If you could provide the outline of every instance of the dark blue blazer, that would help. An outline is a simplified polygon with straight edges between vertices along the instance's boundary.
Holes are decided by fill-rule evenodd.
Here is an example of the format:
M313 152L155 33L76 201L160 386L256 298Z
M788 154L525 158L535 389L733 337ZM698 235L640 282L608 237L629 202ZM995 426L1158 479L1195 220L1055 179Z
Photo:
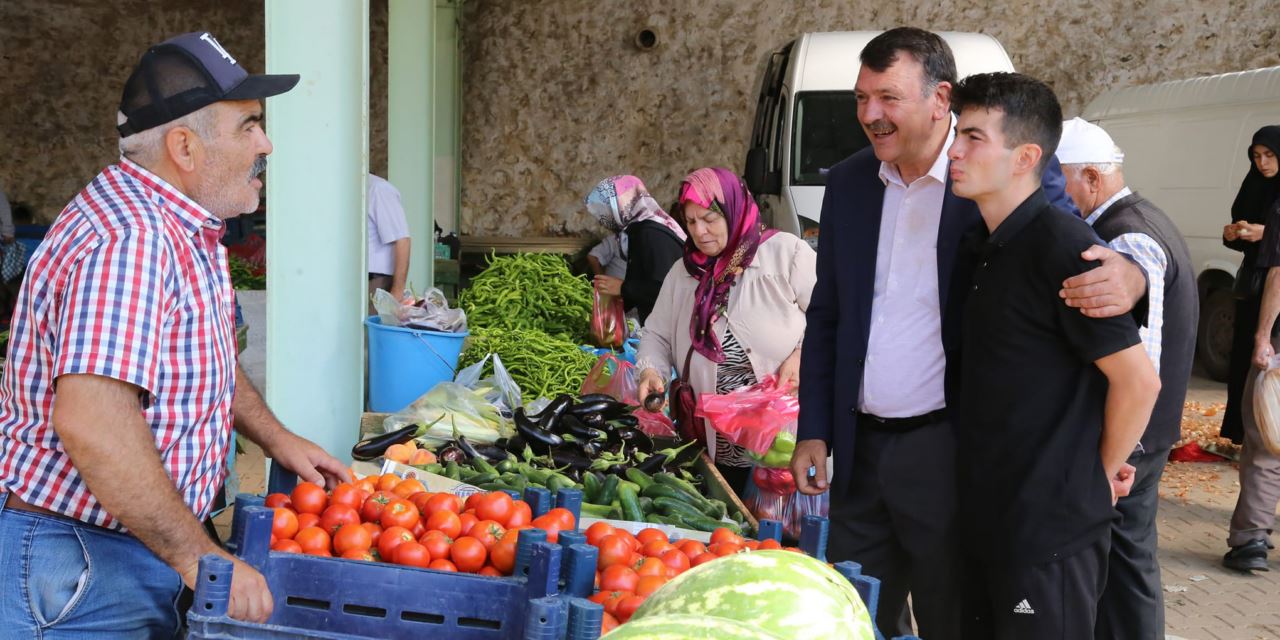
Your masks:
M807 325L802 351L798 440L820 439L826 442L841 470L836 472L835 487L846 488L853 452L858 398L868 344L881 216L885 187L879 176L880 163L869 146L830 168L821 213L816 283L807 312ZM943 346L946 358L945 391L948 408L958 407L961 333L961 322L968 284L972 281L972 252L961 249L962 237L983 224L976 202L953 195L948 177L937 237L937 258ZM1043 183L1050 202L1071 212L1077 211L1064 191L1065 182L1055 157L1044 172Z

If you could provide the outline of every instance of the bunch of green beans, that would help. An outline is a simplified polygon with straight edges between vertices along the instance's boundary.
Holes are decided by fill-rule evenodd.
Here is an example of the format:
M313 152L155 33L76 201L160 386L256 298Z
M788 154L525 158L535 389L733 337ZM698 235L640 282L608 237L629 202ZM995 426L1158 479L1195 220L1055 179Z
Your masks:
M473 327L460 357L459 369L474 364L490 353L497 353L514 381L519 385L525 403L541 397L552 398L561 393L578 395L583 381L590 372L597 359L593 354L584 351L574 342L556 338L536 329L498 329ZM492 374L492 364L486 364L482 378Z
M460 306L466 311L469 326L487 329L536 329L562 339L579 343L587 341L592 310L592 285L585 278L573 275L564 259L556 254L532 253L490 257L487 268L472 279L470 285L459 297Z

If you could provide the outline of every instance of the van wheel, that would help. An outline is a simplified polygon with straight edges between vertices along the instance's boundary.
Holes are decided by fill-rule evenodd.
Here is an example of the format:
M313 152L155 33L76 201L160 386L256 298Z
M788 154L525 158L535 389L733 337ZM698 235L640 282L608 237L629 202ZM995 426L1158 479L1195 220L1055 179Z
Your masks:
M1218 288L1209 290L1202 304L1197 339L1197 354L1208 376L1215 381L1223 382L1227 381L1234 331L1235 309L1235 298L1230 290Z

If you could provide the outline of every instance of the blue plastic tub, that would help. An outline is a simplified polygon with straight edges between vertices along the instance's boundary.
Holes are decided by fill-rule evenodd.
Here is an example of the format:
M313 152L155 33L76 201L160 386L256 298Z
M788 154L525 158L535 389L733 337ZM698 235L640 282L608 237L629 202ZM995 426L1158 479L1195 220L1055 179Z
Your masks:
M368 341L369 378L368 405L371 412L394 413L406 407L440 382L453 380L459 357L468 332L450 333L384 326L378 316L366 318Z

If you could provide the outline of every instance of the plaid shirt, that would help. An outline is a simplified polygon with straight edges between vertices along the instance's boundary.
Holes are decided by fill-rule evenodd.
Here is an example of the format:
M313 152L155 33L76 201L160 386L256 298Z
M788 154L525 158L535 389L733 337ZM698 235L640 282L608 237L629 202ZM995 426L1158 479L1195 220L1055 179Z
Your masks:
M218 241L224 228L222 222L156 176L125 159L101 172L62 212L33 257L14 312L8 356L0 385L0 490L9 490L26 502L97 526L125 529L93 498L51 425L55 379L65 374L93 374L121 380L142 389L142 416L153 432L160 461L195 516L204 519L223 480L232 424L231 408L236 372L233 296L225 250Z
M1167 258L1162 247L1151 236L1141 233L1128 233L1116 237L1108 243L1111 249L1128 255L1133 258L1146 273L1148 284L1148 315L1146 327L1139 327L1139 333L1145 350L1158 373L1162 354L1162 341L1164 293L1164 279L1167 266ZM1095 209L1085 220L1091 227L1114 203L1133 193L1129 188L1125 187Z

